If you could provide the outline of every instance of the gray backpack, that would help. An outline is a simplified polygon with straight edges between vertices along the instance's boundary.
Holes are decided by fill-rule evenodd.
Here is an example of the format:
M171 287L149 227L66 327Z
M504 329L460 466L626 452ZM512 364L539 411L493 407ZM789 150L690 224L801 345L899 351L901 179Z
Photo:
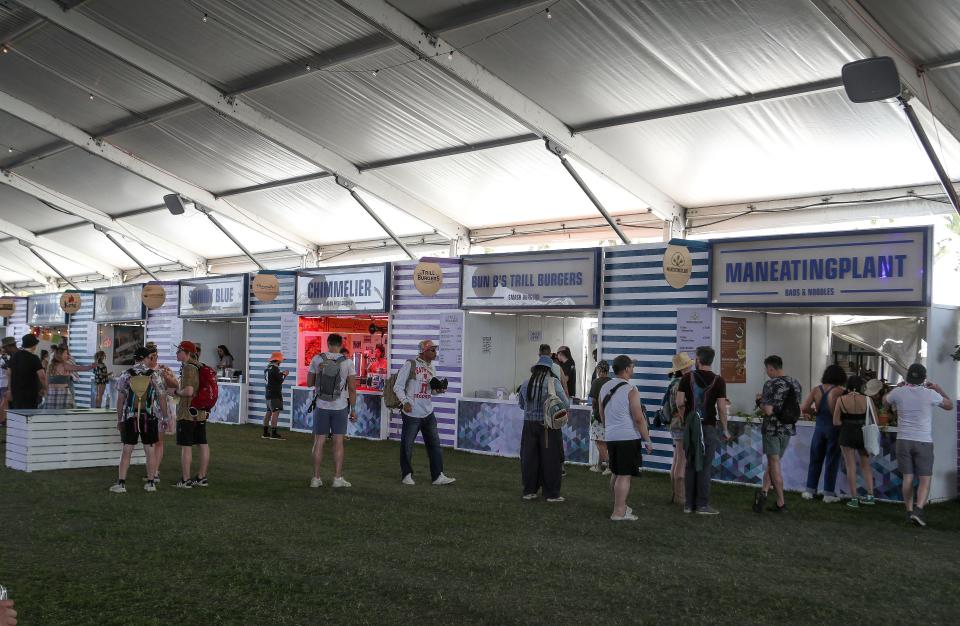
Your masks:
M321 364L319 375L316 384L316 399L330 402L339 400L343 387L344 382L341 377L341 363L346 359L342 354L334 359L330 359L324 354L320 354Z

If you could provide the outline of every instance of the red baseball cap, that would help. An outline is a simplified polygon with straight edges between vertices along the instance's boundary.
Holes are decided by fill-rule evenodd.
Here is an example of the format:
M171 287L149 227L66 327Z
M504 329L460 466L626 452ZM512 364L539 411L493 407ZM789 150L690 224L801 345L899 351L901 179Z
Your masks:
M197 351L196 345L190 341L182 341L176 348L178 351L181 350L194 355Z

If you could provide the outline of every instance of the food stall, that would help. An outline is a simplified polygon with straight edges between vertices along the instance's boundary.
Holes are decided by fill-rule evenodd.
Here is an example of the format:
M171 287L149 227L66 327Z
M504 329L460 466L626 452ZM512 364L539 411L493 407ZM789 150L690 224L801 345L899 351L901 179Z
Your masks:
M574 359L576 374L576 392L568 423L563 430L566 461L586 464L590 458L589 426L591 409L585 403L594 364L590 352L597 330L600 301L601 252L599 248L577 250L468 256L462 258L460 306L466 312L463 329L464 352L470 356L463 362L463 396L458 403L458 428L457 447L464 450L510 457L519 456L523 416L515 393L539 358L538 347L545 342L555 351L561 346L568 346Z
M247 345L249 276L245 274L179 280L178 316L182 321L182 340L190 340L201 350L200 361L218 371L219 398L208 419L213 423L241 424L246 422L245 404L247 399L246 382ZM217 348L221 345L227 346L234 359L234 368L219 369Z
M295 285L296 347L295 362L296 385L292 391L291 431L312 432L314 415L307 410L313 399L313 389L306 386L309 366L315 356L326 351L328 335L339 333L344 339L345 356L353 361L358 380L357 421L349 423L348 436L372 439L384 439L388 413L382 403L383 387L389 375L387 364L390 298L390 264L316 268L297 271Z
M94 293L94 304L93 327L90 331L94 349L88 360L92 362L97 351L101 350L105 352L106 357L104 362L111 377L102 405L108 408L116 406L116 393L115 382L124 371L134 365L134 354L137 348L145 344L145 331L146 309L142 300L143 285L137 284L97 289ZM96 409L96 383L91 375L89 383L90 407Z

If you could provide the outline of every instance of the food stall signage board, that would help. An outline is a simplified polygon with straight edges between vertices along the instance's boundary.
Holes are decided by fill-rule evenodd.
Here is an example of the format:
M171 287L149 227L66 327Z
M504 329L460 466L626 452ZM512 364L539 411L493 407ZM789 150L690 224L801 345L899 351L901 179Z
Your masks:
M275 274L261 272L254 276L251 285L251 289L255 297L262 302L271 302L276 299L279 294L279 280Z
M599 248L556 252L537 252L516 254L467 256L463 258L463 276L460 301L462 309L593 309L599 307L601 254Z
M75 314L82 308L82 298L80 293L76 291L67 291L62 294L60 298L60 306L63 311L68 314Z
M179 284L179 294L178 315L182 318L237 318L246 317L248 310L248 300L249 278L248 274L240 274L216 277L182 280Z
M31 326L67 326L66 314L60 304L61 293L48 293L44 294L33 295L28 297L28 307L27 324Z
M390 278L389 263L372 265L310 269L298 271L296 279L296 313L303 315L313 315L320 314L329 315L363 313L384 313L388 311L390 300Z
M94 296L94 319L97 323L127 321L137 321L145 319L145 309L142 297L143 285L131 285L106 288L95 291Z
M141 296L143 303L147 309L154 310L158 309L163 306L166 300L166 291L161 283L154 282L144 284Z
M13 316L16 310L17 303L15 299L5 298L0 300L0 318L8 318Z
M413 282L415 287L420 294L429 297L436 295L442 287L443 281L443 272L441 266L435 262L426 262L422 261L414 267Z
M927 307L930 303L932 226L914 228L807 234L792 236L713 241L711 245L711 305L720 307L783 308L808 307Z

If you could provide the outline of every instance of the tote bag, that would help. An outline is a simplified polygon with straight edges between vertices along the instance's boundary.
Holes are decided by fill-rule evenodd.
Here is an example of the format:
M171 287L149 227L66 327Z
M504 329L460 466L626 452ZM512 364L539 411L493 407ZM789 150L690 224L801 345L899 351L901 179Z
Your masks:
M872 399L868 397L867 401L866 422L862 428L862 432L865 450L872 456L877 456L881 453L880 440L880 432Z

